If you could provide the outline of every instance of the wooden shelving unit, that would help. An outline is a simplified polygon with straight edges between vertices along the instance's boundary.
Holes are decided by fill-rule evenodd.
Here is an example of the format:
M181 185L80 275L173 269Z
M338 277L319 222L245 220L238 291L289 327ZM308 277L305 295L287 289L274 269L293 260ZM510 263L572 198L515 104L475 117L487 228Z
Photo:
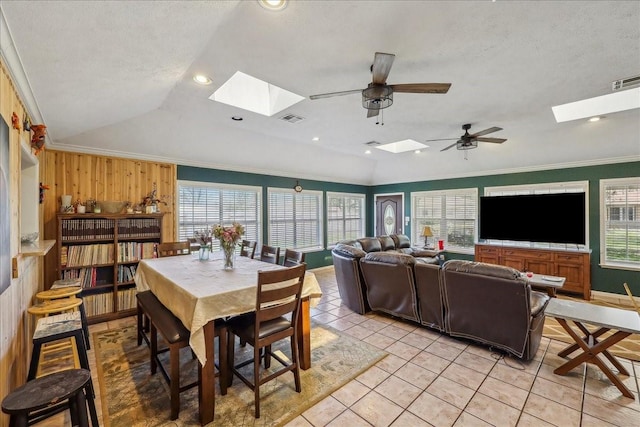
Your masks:
M156 247L162 240L162 227L163 213L155 214L57 214L58 277L62 279L73 278L80 278L83 286L82 294L89 323L95 323L135 314L135 296L136 290L133 278L139 260L157 256Z

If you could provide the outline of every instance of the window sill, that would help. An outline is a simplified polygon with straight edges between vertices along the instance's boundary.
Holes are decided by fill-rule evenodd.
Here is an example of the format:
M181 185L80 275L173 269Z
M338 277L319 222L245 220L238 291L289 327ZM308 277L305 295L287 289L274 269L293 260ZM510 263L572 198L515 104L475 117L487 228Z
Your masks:
M20 252L21 256L43 256L47 254L55 244L57 242L54 240L39 240L32 243L25 243L21 245Z
M608 264L600 263L599 266L600 267L604 269L624 270L627 271L636 271L640 272L640 265L635 266L633 265L610 264Z

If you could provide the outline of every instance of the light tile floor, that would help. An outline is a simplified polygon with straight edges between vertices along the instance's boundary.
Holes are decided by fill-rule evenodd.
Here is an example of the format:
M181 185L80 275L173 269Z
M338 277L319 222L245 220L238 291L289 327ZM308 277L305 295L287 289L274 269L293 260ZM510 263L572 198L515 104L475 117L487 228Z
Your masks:
M524 362L492 351L488 348L453 339L430 329L379 314L357 315L341 304L332 267L314 270L323 290L322 302L312 310L313 320L326 324L354 337L387 351L389 355L365 372L290 422L287 427L310 426L352 427L367 426L500 426L559 426L610 426L631 427L640 425L639 381L640 363L620 359L631 375L623 381L636 396L635 400L623 397L615 386L593 365L583 365L566 376L554 375L553 370L565 361L556 355L566 344L543 338L535 360ZM134 317L89 326L91 333L136 322ZM96 401L100 418L101 410L93 350L89 350L89 358L97 391ZM46 426L64 426L61 414L39 425Z

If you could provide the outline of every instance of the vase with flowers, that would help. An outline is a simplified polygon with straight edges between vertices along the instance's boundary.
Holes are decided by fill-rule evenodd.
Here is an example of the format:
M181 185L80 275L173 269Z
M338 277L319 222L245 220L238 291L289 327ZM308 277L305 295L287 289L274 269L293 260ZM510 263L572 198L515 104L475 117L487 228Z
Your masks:
M199 244L200 248L198 253L200 261L205 261L209 259L211 249L212 237L212 231L207 228L207 229L194 232L194 243Z
M234 268L234 263L235 251L241 238L245 231L243 226L237 222L233 222L232 226L224 226L220 224L216 225L213 229L213 236L217 238L220 241L220 245L224 255L224 270L230 270Z

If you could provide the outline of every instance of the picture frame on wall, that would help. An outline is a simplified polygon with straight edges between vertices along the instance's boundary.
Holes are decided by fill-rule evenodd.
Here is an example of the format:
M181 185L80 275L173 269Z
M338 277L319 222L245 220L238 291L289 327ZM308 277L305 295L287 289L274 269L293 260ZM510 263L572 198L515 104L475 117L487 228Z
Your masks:
M0 243L0 275L0 295L10 286L11 280L11 272L10 235L10 217L9 158L9 125L0 115Z

